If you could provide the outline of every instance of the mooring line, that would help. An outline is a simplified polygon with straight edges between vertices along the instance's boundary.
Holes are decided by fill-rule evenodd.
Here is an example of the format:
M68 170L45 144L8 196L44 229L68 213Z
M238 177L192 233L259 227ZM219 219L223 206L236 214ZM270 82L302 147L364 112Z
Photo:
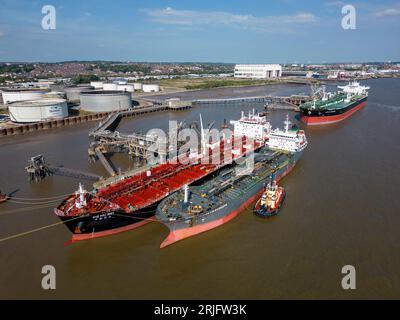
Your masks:
M0 242L4 242L10 240L24 236L40 231L53 227L63 224L66 222L68 222L79 218L81 217L76 217L64 222L65 221L62 221L52 224L41 227L24 232L19 233L3 238L0 239Z

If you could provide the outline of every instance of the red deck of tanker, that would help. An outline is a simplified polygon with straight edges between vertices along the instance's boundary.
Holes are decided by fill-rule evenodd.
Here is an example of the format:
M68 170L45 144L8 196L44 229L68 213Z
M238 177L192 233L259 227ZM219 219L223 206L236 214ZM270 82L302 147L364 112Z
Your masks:
M217 165L205 165L199 164L193 165L171 164L167 163L158 166L150 170L151 175L149 176L144 172L125 179L119 183L111 185L100 190L97 195L113 202L123 209L128 212L134 209L139 209L147 206L163 198L170 193L180 188L185 184L189 184L205 176L216 169Z
M201 160L188 164L167 162L167 163L158 165L145 172L143 172L124 178L120 181L101 188L97 191L96 196L100 198L105 199L118 206L127 212L131 212L140 209L144 208L159 201L171 193L181 188L186 184L190 184L202 178L215 171L227 163L223 161L218 164L211 163L212 151L210 148L209 157L210 164L202 164ZM234 157L240 157L250 150L241 146L239 154ZM220 142L220 159L223 159L224 151L224 141ZM251 149L257 149L263 145L259 142L255 142L251 144ZM231 145L228 150L232 150Z

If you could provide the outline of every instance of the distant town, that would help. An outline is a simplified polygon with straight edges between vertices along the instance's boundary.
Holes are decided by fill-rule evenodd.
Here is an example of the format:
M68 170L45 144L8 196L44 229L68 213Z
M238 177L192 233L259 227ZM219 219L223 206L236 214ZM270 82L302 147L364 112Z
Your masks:
M12 85L29 81L36 82L44 82L69 84L80 84L98 80L112 80L116 78L123 78L131 82L139 80L153 80L211 78L237 78L260 79L294 77L337 79L386 77L398 76L400 72L400 62L351 63L319 64L280 64L281 72L272 76L267 73L263 76L256 76L252 74L242 75L235 73L235 64L223 63L152 63L130 62L82 61L72 61L70 62L48 63L20 63L0 62L0 85ZM256 64L260 68L277 65L267 65ZM225 83L221 83L214 86L223 86Z

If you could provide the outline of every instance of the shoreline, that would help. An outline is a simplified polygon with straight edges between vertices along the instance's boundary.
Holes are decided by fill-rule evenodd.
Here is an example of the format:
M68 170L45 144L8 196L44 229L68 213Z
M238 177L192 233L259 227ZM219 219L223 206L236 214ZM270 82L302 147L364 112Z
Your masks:
M318 81L318 79L305 79L305 81L293 81L290 79L276 80L266 84L234 85L203 89L189 89L191 90L177 88L167 92L163 91L155 94L144 94L136 96L137 101L141 101L141 106L133 108L129 116L136 117L150 113L168 111L179 111L187 108L170 108L165 105L155 105L161 103L170 98L170 95L205 93L211 91L220 91L232 89L265 88L281 85L285 86L298 85L306 86L310 84ZM5 124L0 127L0 139L6 137L29 133L45 131L55 128L65 127L87 122L103 120L112 112L100 112L98 113L91 113L75 116L71 116L58 120L51 120L42 122L22 124ZM232 100L236 100L244 103L246 99L254 99L255 97L246 95L242 96L233 95L221 97L217 95L209 100L215 100L215 103ZM345 80L330 79L327 83L332 84L336 82L349 81ZM192 99L184 99L182 100L198 101L205 100L201 98L196 98ZM372 79L385 79L390 77L380 77ZM324 83L325 79L319 81ZM260 98L261 95L256 97Z
M0 125L0 141L1 138L36 132L47 131L54 128L67 127L82 123L103 120L110 114L114 112L100 112L98 113L87 113L80 115L67 117L63 119L46 121L33 123L19 124L9 123L11 124L5 124L2 128ZM169 98L166 97L157 101L153 101L149 102L149 98L161 96L165 96L182 93L201 92L207 92L208 90L229 89L229 87L217 87L219 88L203 89L197 89L189 90L183 89L178 91L160 92L158 94L154 94L135 96L136 100L140 101L140 106L132 108L132 111L129 116L135 117L150 113L168 111L180 111L188 107L181 107L175 108L164 105L158 105L156 104L161 103ZM276 85L283 85L287 83L275 82L274 83L258 85L249 85L233 86L230 88L245 88L268 87ZM227 97L226 99L235 99Z

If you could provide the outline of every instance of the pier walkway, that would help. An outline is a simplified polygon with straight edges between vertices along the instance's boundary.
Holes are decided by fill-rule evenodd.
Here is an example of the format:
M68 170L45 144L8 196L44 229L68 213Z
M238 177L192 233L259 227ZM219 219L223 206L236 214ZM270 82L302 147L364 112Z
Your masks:
M196 99L189 101L192 106L208 104L226 104L249 103L264 103L273 104L275 109L279 109L292 110L297 111L299 105L310 100L310 96L302 95L280 96L265 95L261 96L240 97L230 98L224 98L202 99ZM161 103L161 101L157 99L151 98L145 98L146 101L154 103Z
M103 178L98 175L64 167L51 165L47 163L42 155L38 155L31 158L28 163L28 166L25 168L29 176L29 182L39 182L43 180L48 176L57 175L75 178L82 180L88 180L97 181Z

